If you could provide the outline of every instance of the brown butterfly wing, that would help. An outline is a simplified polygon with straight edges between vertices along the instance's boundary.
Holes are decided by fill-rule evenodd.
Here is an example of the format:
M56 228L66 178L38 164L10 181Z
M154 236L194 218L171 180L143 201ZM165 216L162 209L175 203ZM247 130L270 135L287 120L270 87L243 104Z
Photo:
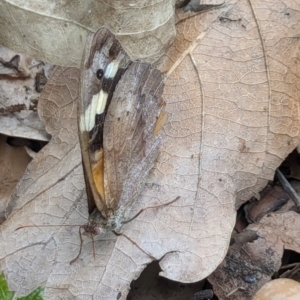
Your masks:
M104 128L104 175L105 199L107 208L114 211L120 207L129 207L136 200L144 186L145 180L153 166L159 152L159 146L161 138L159 134L154 133L156 121L163 105L162 97L163 87L163 83L161 74L158 70L154 69L147 63L142 63L136 62L131 65L119 82L114 94L106 116Z
M106 211L106 205L103 194L103 130L105 115L113 94L115 87L123 74L130 63L129 57L125 53L123 49L112 33L107 28L102 28L92 36L88 37L82 61L80 83L80 96L78 104L78 119L80 143L81 147L85 181L88 199L89 212L91 213L97 205L98 211ZM102 77L98 75L100 69Z

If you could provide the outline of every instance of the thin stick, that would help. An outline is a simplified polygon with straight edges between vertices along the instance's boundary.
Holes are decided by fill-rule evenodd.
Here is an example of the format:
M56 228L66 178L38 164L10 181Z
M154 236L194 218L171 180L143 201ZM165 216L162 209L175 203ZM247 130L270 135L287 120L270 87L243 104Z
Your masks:
M238 287L234 289L225 296L226 297L228 297L235 293L239 290L245 291L244 290L246 289L243 287Z
M278 168L276 171L276 173L277 177L280 182L281 183L283 188L294 202L296 204L297 212L300 213L300 198L299 196L294 189L290 184L282 173Z
M280 267L280 270L288 268L291 268L299 265L299 262L295 262L297 263L293 263L285 265Z
M141 209L138 213L131 218L127 220L122 222L122 224L125 224L130 222L136 218L144 211L149 209L153 209L166 206L171 204L178 200L179 200L180 196L177 197L173 200L167 203L155 206L152 206Z

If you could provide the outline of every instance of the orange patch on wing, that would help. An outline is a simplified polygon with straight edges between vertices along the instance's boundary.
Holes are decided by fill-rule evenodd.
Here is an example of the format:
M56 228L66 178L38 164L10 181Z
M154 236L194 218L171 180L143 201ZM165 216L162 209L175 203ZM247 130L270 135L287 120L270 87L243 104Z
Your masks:
M104 202L105 197L104 188L104 152L102 148L100 151L97 151L96 156L96 163L93 164L92 169L93 178L96 188L102 199Z
M163 110L162 110L159 115L156 122L155 127L153 132L155 133L153 134L158 134L161 130L162 128L166 123L168 119L168 117L165 111Z

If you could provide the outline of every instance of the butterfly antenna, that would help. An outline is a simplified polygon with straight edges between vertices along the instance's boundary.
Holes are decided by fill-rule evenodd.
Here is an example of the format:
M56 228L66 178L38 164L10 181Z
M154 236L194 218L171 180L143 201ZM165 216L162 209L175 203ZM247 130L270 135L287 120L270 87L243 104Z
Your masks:
M59 225L24 225L16 228L15 231L26 228L47 227L70 227L79 226L79 227L83 225L67 225L61 224Z
M122 222L122 225L130 222L136 218L144 211L149 209L153 209L163 207L171 204L175 202L180 199L180 196L177 197L171 201L160 205L152 206L141 209L138 213L131 218L127 220Z
M93 247L93 255L95 261L95 244L93 234L91 234L92 241Z

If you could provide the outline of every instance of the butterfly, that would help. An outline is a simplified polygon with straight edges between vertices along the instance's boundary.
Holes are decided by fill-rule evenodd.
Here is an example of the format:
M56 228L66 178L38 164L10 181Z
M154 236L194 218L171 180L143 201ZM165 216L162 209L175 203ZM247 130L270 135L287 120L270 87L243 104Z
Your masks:
M117 232L123 225L138 216L142 211L129 219L124 220L124 214L135 203L144 187L145 181L159 154L159 148L161 140L161 127L166 122L165 105L162 96L164 85L162 76L160 71L151 67L149 63L131 61L114 35L107 28L102 28L87 40L81 67L81 77L80 82L81 88L78 106L78 125L89 212L89 222L84 227L85 231L94 234L98 234L108 229Z

